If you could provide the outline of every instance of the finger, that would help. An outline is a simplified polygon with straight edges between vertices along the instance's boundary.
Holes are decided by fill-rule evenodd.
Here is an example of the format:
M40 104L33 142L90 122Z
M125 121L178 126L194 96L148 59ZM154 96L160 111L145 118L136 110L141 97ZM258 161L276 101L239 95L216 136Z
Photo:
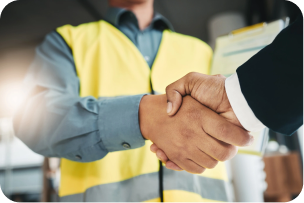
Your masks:
M245 130L246 130L239 121L234 112L232 111L234 110L229 110L231 111L227 111L219 114L220 115L226 119L228 121L234 124L235 125L236 125Z
M180 107L182 103L182 95L174 88L176 87L175 84L170 84L172 85L167 86L166 90L167 100L167 112L169 116L172 116L176 114Z
M167 112L169 116L171 116L175 115L178 111L182 103L182 97L180 93L175 90L171 90L173 91L169 91L167 94L168 101L167 102Z
M188 86L187 81L188 81L186 76L184 76L184 77L171 84L166 87L166 93L168 105L167 110L168 115L171 116L175 115L179 109L182 103L182 97L186 95L187 95L186 88L184 88Z
M183 169L181 168L173 162L169 160L169 161L166 162L166 168L177 171L183 171Z
M168 115L171 116L175 115L179 109L182 103L183 97L183 96L190 95L194 86L200 81L207 76L203 74L194 72L190 72L182 78L171 84L166 87L166 92L168 104L167 111Z
M204 172L206 169L203 167L199 165L190 159L185 159L181 161L178 161L180 160L175 161L176 165L177 165L184 170L190 173L196 174L200 174Z
M156 152L156 155L159 160L160 160L164 163L166 163L168 160L168 158L164 152L160 149L159 148Z
M153 143L150 147L151 152L156 153L157 149L158 151L158 146L157 148L156 144Z
M205 153L205 152L198 148L198 152L193 153L192 161L193 160L195 162L199 165L205 168L212 169L218 164L218 160L217 160L210 156Z
M231 144L237 146L248 146L252 144L253 140L253 136L251 136L248 132L241 128L231 123L224 118L206 107L202 106L200 107L204 109L202 119L202 127L205 132L213 137L226 143Z
M152 144L150 147L150 150L154 153L156 153L157 158L163 162L166 163L167 160L168 162L168 157L166 155L162 150L158 148L156 144Z
M194 155L200 155L200 157L191 157L194 161L203 166L207 168L212 168L216 166L218 160L223 162L232 159L237 153L238 149L236 146L225 143L213 137L208 135L208 136L204 137L203 141L199 143L197 143L198 148L209 157L207 157L197 153ZM201 160L198 159L201 157Z

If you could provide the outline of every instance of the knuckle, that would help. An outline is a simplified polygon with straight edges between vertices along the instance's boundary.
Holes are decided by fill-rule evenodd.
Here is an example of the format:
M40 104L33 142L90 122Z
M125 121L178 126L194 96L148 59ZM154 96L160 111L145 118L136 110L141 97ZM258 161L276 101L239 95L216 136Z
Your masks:
M218 129L219 129L219 136L223 138L226 137L227 137L227 136L230 132L230 125L226 123L222 123L222 125L221 123Z
M187 119L197 121L201 120L201 112L194 108L190 108L187 110L187 114L186 112Z
M184 143L186 144L181 147L180 148L180 152L181 150L186 157L190 157L190 156L193 152L192 148L190 143L186 143L188 144ZM190 134L189 132L189 134L185 134L185 137L188 139L192 137ZM185 140L185 142L188 142L188 141Z
M194 172L194 173L199 174L203 173L206 169L202 167L197 167Z
M186 80L189 81L194 78L197 77L198 73L196 72L189 72L185 77Z
M190 72L185 76L189 78L190 78L196 74L195 72Z
M188 75L186 76L191 78L196 76L200 73L194 72L190 72L187 74Z
M180 150L176 152L172 154L173 155L168 158L174 162L175 161L179 161L183 159L184 155L184 153L180 152L184 150L182 150Z
M211 161L208 165L208 169L212 169L216 167L218 163L218 161L214 160L215 161Z
M242 136L243 139L240 140L242 140L240 146L246 146L250 143L251 139L251 135L250 137L249 133L244 133Z
M174 154L169 156L168 158L172 161L174 162L174 161L178 160L178 155L174 153Z
M227 148L227 155L226 160L228 160L234 157L236 154L238 150L236 146L232 145L228 145Z
M217 74L213 76L224 78L225 78L225 76L221 74Z
M223 150L222 149L218 157L218 160L223 162L228 160L232 158L236 155L237 151L237 147L236 146L227 144Z
M220 155L216 158L220 161L223 162L227 160L227 154L224 153Z
M159 159L163 161L166 161L168 159L166 155L163 151L159 150L158 150L156 154Z
M229 156L229 151L225 150L222 150L219 154L217 158L219 161L223 162L229 159L230 155Z
M168 93L169 93L172 88L171 89L172 84L171 84L167 86L165 90L167 94Z
M180 146L180 150L186 152L188 152L191 148L192 150L191 144L189 147L189 140L192 140L195 135L195 130L191 128L185 128L180 130L182 131L180 132L183 137L183 141L184 143Z
M194 174L200 174L204 172L205 170L205 168L197 166L198 167L189 168L191 169L186 169L187 172Z

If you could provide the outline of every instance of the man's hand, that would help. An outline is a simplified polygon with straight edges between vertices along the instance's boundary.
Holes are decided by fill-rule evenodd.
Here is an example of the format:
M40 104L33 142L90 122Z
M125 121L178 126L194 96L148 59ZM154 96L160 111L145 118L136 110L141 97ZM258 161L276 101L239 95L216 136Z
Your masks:
M233 110L229 102L225 89L225 77L221 75L211 76L203 74L192 72L175 82L166 87L166 91L168 104L167 111L168 115L173 116L177 112L181 105L183 100L183 96L189 95L195 99L202 104L216 112L225 118L232 123L241 127L242 127Z
M202 104L216 112L223 117L228 121L242 128L243 128L236 116L229 102L225 89L225 77L221 75L211 76L203 74L192 72L175 82L166 87L167 100L168 104L167 107L167 111L168 115L172 116L176 114L182 104L184 96L189 95L195 99ZM153 144L151 147L151 151L155 153L159 159L166 163L167 168L174 170L180 169L176 164L169 159L165 152L158 148L157 144Z
M167 100L166 95L149 95L144 96L140 104L139 111L140 128L142 133L145 138L150 140L173 162L167 162L167 167L176 170L185 170L191 173L202 173L207 168L212 168L216 166L219 161L225 161L232 158L237 152L237 146L245 146L251 144L252 138L245 130L229 122L221 116L198 102L189 96L184 97L183 104L176 115L171 117L166 114Z

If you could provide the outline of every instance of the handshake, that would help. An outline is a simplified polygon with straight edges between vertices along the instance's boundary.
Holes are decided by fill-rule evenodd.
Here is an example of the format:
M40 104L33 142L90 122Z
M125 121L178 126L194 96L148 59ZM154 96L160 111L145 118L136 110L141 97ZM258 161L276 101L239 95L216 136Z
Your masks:
M178 170L184 170L188 172L197 174L202 173L207 169L211 169L215 167L219 161L225 161L234 157L238 150L237 146L246 146L251 145L254 139L241 125L232 109L226 94L225 87L225 77L220 75L210 76L198 73L190 73L179 80L173 83L166 88L166 95L147 95L142 98L139 109L139 115L140 129L144 138L152 141L151 149L164 164L165 162L167 169Z

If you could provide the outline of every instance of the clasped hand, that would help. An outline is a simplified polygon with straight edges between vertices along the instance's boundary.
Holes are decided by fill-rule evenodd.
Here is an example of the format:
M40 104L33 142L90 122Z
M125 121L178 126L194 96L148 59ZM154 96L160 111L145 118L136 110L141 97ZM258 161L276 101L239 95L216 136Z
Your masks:
M166 90L167 95L150 95L144 96L140 104L139 113L140 130L145 138L150 140L154 143L151 147L151 151L155 153L159 159L165 163L167 168L174 170L186 170L187 172L199 174L204 172L206 168L211 169L215 167L219 161L225 161L230 159L236 155L237 151L237 146L249 146L253 141L253 137L245 130L244 130L233 112L226 95L224 86L225 78L221 76L210 76L197 73L191 73L168 86Z

